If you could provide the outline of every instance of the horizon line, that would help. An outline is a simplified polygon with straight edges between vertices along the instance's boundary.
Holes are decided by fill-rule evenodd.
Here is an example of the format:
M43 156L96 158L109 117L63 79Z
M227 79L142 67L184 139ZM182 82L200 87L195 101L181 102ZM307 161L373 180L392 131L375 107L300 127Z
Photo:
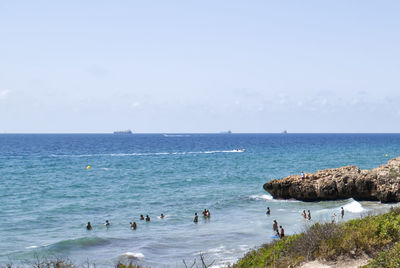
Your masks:
M73 135L85 134L90 135L90 134L95 135L107 135L105 134L120 136L143 135L149 134L158 135L172 135L176 134L191 135L196 135L202 134L200 135L215 134L224 135L247 134L279 134L283 135L300 134L400 134L399 132L289 132L285 133L279 132L233 132L229 133L221 132L133 132L129 134L116 134L112 132L0 132L0 135L8 135L12 134L19 135L51 135L51 134L58 135L64 135L68 134Z

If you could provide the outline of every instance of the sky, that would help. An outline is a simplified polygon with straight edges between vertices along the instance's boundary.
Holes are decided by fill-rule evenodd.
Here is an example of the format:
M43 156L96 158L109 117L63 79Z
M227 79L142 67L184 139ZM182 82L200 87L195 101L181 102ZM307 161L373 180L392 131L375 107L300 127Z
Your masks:
M235 133L276 133L286 129L289 133L400 133L400 1L337 0L333 1L265 1L208 0L196 1L122 1L90 1L0 0L0 133L105 133L128 129L136 133L210 133L230 130Z

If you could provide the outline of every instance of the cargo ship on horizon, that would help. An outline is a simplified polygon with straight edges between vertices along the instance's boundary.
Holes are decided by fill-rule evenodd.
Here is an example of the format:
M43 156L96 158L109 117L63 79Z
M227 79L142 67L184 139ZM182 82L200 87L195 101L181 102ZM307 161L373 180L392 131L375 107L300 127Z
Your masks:
M128 129L129 130L118 131L114 131L113 134L122 135L133 134L133 132L132 131Z

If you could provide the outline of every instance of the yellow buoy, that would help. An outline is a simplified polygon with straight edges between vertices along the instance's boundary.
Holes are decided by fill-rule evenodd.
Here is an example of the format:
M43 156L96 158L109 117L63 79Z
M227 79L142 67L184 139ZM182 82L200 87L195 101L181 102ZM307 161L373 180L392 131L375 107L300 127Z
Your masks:
M92 167L88 165L86 168L88 170L92 169L90 168Z

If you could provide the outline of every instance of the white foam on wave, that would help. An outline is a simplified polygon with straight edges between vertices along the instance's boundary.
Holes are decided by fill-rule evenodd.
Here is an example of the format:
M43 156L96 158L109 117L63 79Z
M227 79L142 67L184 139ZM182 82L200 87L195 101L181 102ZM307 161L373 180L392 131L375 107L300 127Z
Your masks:
M274 198L270 195L265 194L261 195L253 195L249 196L249 199L254 200L271 200Z
M213 248L208 250L209 253L219 253L225 251L225 247L222 245L216 248Z
M344 210L347 211L354 213L359 213L365 210L360 203L354 200L350 203L343 206Z
M127 253L123 253L121 256L129 258L136 258L136 259L140 258L144 258L144 255L141 253L126 252Z
M31 246L26 247L26 249L29 249L38 248L38 246L33 245Z

